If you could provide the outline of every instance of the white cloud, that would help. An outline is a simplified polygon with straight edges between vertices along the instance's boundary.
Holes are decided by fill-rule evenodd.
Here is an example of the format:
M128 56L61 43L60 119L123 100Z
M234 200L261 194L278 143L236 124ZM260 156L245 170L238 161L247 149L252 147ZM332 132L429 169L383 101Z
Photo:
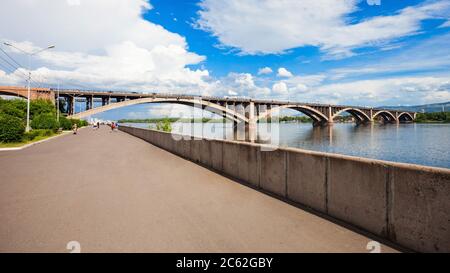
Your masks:
M411 104L409 105L446 101L450 100L450 75L445 76L428 76L406 77L398 77L378 79L354 81L345 83L326 84L318 87L312 92L308 93L304 98L310 100L315 99L325 103L340 103L354 105L368 105L373 106L388 105Z
M107 89L131 89L138 90L147 89L164 91L185 92L194 90L198 92L208 85L207 80L209 74L207 70L187 68L187 66L201 63L205 58L189 51L185 38L175 33L170 32L159 25L150 22L142 18L142 13L153 7L145 0L132 0L128 1L114 0L82 1L58 1L44 0L40 1L12 0L4 0L0 12L0 24L9 26L0 29L0 40L9 41L26 50L31 50L51 44L55 44L57 48L42 53L33 58L34 79L43 76L50 83L70 84ZM0 83L24 82L15 74L0 74ZM24 61L22 55L9 48L17 59Z
M220 96L238 96L242 97L263 98L267 98L268 95L270 95L270 89L266 87L257 85L255 82L255 77L249 73L235 73L231 72L226 76L214 82L210 82L209 86L206 89L208 94L212 94Z
M264 1L252 0L243 1L239 0L204 0L200 3L201 8L197 22L197 26L217 37L222 45L238 49L243 54L261 54L282 53L289 49L305 46L316 46L328 54L327 58L342 58L354 55L353 49L360 47L385 45L389 41L397 38L415 34L421 30L421 21L426 19L448 17L450 10L450 2L442 0L429 1L422 5L405 8L391 15L373 17L357 22L352 22L351 13L356 11L358 1L354 0L343 1L329 0L282 0L268 0Z
M272 89L275 94L284 94L288 92L288 90L287 86L285 82L278 82L274 84L273 83Z
M277 76L280 77L286 77L288 78L293 77L293 74L285 68L283 67L279 68L278 71Z
M440 25L439 27L442 28L450 27L450 20L447 20L447 21Z
M260 68L258 71L258 75L265 75L273 73L273 70L269 67L263 67L265 68Z
M240 95L238 93L232 90L228 90L228 95L233 96L235 96Z
M437 36L424 41L419 44L404 50L395 55L384 58L382 62L378 60L370 61L366 61L362 64L337 68L330 71L330 78L335 79L339 79L346 78L347 80L352 77L358 77L379 74L387 75L390 73L401 73L422 72L426 71L431 72L448 71L450 68L450 49L447 44L450 44L450 34L446 34Z

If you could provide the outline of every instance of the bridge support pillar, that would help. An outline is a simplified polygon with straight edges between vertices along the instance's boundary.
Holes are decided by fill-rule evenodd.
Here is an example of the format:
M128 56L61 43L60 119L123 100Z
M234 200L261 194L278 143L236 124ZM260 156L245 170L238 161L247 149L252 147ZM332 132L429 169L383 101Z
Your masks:
M69 115L71 115L75 114L75 98L71 96L70 96L67 98L68 102L68 111Z
M327 124L329 125L333 125L334 122L333 117L333 110L331 106L328 106L327 113L327 119L328 117Z
M257 132L257 121L255 115L255 106L254 102L251 102L247 105L246 110L246 116L249 120L248 124L246 124L245 132L246 138L246 140L253 142L256 140Z
M93 107L93 97L86 97L86 110L92 109Z
M109 98L102 98L102 106L104 106L109 104Z
M241 121L242 122L236 122L235 132L236 140L246 140L246 128L247 124L245 122ZM245 105L242 103L238 103L240 104L235 104L235 111L240 114L244 116L246 115L246 109Z

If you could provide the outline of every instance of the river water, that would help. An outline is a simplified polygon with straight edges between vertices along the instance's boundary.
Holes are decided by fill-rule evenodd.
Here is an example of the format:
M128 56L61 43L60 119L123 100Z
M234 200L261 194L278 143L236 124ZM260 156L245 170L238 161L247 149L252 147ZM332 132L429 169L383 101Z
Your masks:
M350 123L337 123L332 126L315 127L307 123L282 123L270 125L262 123L258 125L258 142L267 143L286 147L293 147L310 150L357 156L376 159L439 167L450 168L450 124L384 124L357 125ZM202 124L196 123L193 130L194 135L212 138L233 138L232 124L210 123ZM173 132L191 134L190 124L173 123ZM150 124L138 123L128 124L129 125L142 128L148 128Z

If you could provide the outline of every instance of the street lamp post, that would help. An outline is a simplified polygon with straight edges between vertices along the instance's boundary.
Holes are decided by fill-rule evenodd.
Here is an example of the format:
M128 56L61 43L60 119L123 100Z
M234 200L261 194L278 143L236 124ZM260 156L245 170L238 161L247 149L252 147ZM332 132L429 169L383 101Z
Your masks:
M26 54L28 59L28 68L27 89L28 93L27 98L27 112L26 127L26 131L27 133L30 129L30 106L31 86L31 56L35 55L43 51L54 48L56 46L52 45L47 47L43 49L38 50L34 52L28 52L13 45L9 43L5 42L4 44L8 46L12 47Z

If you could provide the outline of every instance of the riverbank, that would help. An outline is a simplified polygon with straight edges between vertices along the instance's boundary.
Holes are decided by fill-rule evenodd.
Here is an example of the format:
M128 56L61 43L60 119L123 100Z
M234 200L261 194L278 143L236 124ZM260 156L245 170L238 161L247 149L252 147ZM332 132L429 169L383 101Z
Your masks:
M419 113L417 114L415 122L418 123L450 123L450 112L435 112L433 113Z
M160 118L138 119L121 119L117 121L120 123L158 123L162 122L179 123L231 123L231 121L227 119L215 118L216 119L208 118L171 118L168 117L164 118ZM278 122L293 122L312 123L312 121L309 117L301 116L295 117L297 116L284 116L278 118ZM261 120L258 122L271 122L270 118L268 119Z

